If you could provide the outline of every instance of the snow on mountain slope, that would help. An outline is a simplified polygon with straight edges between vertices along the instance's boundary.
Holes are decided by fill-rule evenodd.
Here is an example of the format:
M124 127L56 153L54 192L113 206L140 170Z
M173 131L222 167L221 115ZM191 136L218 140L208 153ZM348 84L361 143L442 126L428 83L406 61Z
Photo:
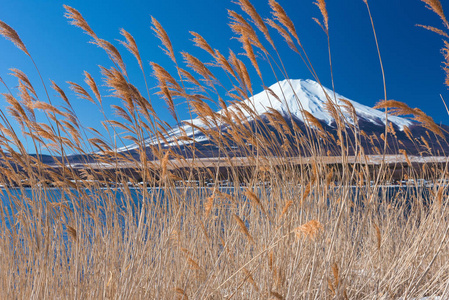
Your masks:
M260 115L269 111L269 108L275 109L287 118L292 117L304 121L302 110L308 111L316 118L329 126L333 126L334 119L325 107L328 100L326 93L338 106L342 107L345 103L339 99L344 99L350 101L354 108L359 119L363 119L375 125L381 126L385 125L385 112L358 103L338 94L334 95L333 91L325 87L321 87L320 84L312 80L300 80L302 79L291 80L287 79L273 84L269 88L277 97L273 96L267 89L261 92L248 99L244 100L243 104L250 108L256 113ZM206 127L199 118L196 119L183 121L181 126L171 130L166 137L168 143L163 146L172 146L176 144L175 139L181 135L192 137L195 131L195 141L200 142L208 139L198 131L193 129L189 124L193 124L200 127ZM411 120L395 116L388 116L388 121L398 126L400 130L412 124ZM353 122L350 113L344 108L340 109L348 122ZM246 117L248 122L252 120L251 114L243 109L241 109L242 113ZM155 145L158 141L154 138L148 138L145 143ZM130 146L121 148L118 151L136 149L135 144ZM228 106L228 110L237 110L236 104ZM178 142L186 144L190 142L188 142ZM224 113L222 110L217 113Z
M327 98L325 93L340 107L345 104L339 99L349 100L354 107L358 117L377 125L385 125L385 113L379 110L368 107L338 94L334 96L333 91L325 87L321 87L320 84L312 80L299 80L284 80L274 84L269 87L279 98L281 102L265 91L262 92L249 99L245 100L246 104L253 109L259 114L266 112L268 107L272 107L286 116L293 116L304 121L301 111L306 110L316 118L330 126L334 120L330 113L326 109ZM404 126L409 126L412 122L404 118L389 115L388 120L396 125L402 130ZM350 114L344 109L341 110L350 122Z

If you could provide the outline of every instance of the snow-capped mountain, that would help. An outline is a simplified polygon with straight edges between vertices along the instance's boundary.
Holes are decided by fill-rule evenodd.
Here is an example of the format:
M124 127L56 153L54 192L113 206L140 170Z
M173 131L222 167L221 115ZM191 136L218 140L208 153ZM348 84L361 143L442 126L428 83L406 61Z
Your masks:
M286 119L293 119L299 122L304 122L304 115L303 111L307 111L328 128L336 128L336 123L326 105L330 99L339 108L340 112L344 115L346 123L354 123L353 117L343 100L349 101L352 105L357 115L358 123L379 127L385 127L385 112L378 110L348 99L344 96L340 95L312 80L300 80L302 79L291 80L287 79L276 83L263 91L237 104L230 105L227 109L229 111L238 111L241 119L243 114L243 121L250 122L254 120L254 114L261 115L268 112L273 109L277 111ZM195 130L192 124L198 127L210 127L204 123L202 119L196 118L196 119L183 121L181 126L175 128L169 131L165 138L166 142L163 142L162 146L167 147L183 144L184 145L191 143L194 141L199 143L207 141L208 137L204 135L197 129ZM395 125L396 129L400 131L406 126L411 126L414 122L405 118L394 116L388 116L388 121ZM120 151L132 150L138 147L135 144L118 149ZM146 141L147 145L156 145L158 141L154 138L148 138ZM177 140L181 136L186 136L192 138L192 140ZM222 110L217 112L218 115L226 113ZM251 112L247 109L242 109L242 107L249 107Z
M328 125L332 126L334 119L326 108L326 104L329 97L338 107L342 107L346 104L340 99L348 100L353 106L358 117L377 125L385 125L385 113L379 110L371 108L354 101L350 100L343 96L338 94L334 95L333 91L312 80L304 80L299 79L295 80L284 80L274 84L264 91L259 93L244 101L244 103L261 115L267 111L269 107L278 111L286 117L294 117L304 122L303 110L311 113L314 117ZM388 120L396 125L400 128L411 125L411 121L404 118L389 115ZM349 122L353 123L352 117L346 109L341 109L341 111Z

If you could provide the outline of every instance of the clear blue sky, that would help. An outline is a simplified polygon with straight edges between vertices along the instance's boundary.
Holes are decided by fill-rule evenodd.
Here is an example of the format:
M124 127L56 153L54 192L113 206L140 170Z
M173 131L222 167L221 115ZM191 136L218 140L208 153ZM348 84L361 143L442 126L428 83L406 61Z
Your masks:
M160 43L151 30L150 16L154 16L170 35L175 51L187 51L203 60L209 58L203 50L193 47L189 31L197 31L215 48L226 54L229 47L236 53L243 53L237 40L231 40L232 34L228 26L227 8L239 11L238 6L230 1L197 0L193 1L168 0L162 1L48 1L21 0L1 2L0 19L16 29L36 62L48 86L50 78L65 89L84 125L100 129L101 116L95 107L86 101L77 99L68 89L67 80L83 84L83 70L89 71L99 82L101 78L98 65L111 66L104 51L87 42L91 39L79 29L69 24L63 16L63 3L79 10L99 37L113 42L122 53L132 82L140 88L144 88L142 77L135 60L115 39L122 39L118 29L123 28L133 35L139 47L148 76L151 72L148 62L153 61L173 71L172 63L159 48ZM418 0L376 0L370 2L386 73L388 98L405 102L412 107L418 107L433 117L437 123L449 124L449 118L440 99L440 93L449 101L448 88L443 85L444 73L441 66L442 56L440 52L442 41L438 35L415 26L421 24L442 27L438 16L426 9L425 4ZM327 4L336 92L364 104L372 106L383 97L383 87L377 52L367 11L362 0L329 0ZM311 17L322 18L312 0L278 0L293 20L299 35L323 84L331 88L326 37ZM0 37L0 75L13 90L18 82L8 74L10 68L18 68L28 75L43 99L44 95L35 70L27 57L10 42ZM278 44L290 78L312 78L300 59L278 38ZM165 109L165 103L153 96L153 100L162 118L173 124L173 120ZM264 18L270 16L267 1L258 0L253 3ZM262 64L267 85L276 82L267 66ZM250 64L247 65L256 83L254 87L255 93L262 89ZM108 98L104 103L119 104L118 99ZM444 0L442 4L449 15L449 2ZM157 83L149 76L150 87ZM0 107L4 108L7 104L1 98ZM181 118L188 118L188 114L181 114ZM0 93L7 92L1 85ZM52 97L56 98L56 92L51 92Z

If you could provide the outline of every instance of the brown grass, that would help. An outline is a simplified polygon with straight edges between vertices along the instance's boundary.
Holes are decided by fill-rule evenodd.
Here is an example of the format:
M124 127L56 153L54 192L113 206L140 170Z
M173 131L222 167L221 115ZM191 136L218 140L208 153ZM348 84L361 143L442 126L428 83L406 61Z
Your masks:
M195 53L175 52L168 34L157 20L152 18L153 31L162 43L162 49L173 61L177 75L173 75L157 61L150 64L158 84L143 93L127 77L125 56L113 44L98 37L77 9L65 6L68 21L83 30L110 58L109 65L101 66L102 83L85 71L85 83L68 82L76 100L55 82L50 82L54 95L45 100L35 90L32 82L24 72L13 68L10 74L18 80L17 96L9 89L3 96L8 104L9 115L0 110L0 182L1 186L0 235L0 298L44 299L49 298L100 299L350 299L448 297L449 266L447 161L417 165L420 159L395 140L401 133L419 151L432 154L441 150L434 145L444 142L441 128L420 110L387 98L376 106L385 109L389 115L405 115L413 118L429 131L426 137L413 136L413 129L387 126L383 135L369 135L358 129L354 107L346 100L340 107L329 94L327 107L339 126L334 134L327 132L318 119L304 110L305 127L292 123L276 110L268 108L264 116L259 116L250 102L242 102L259 91L248 68L254 68L262 81L266 75L259 66L261 62L270 64L276 76L287 76L274 35L279 34L305 64L314 78L318 80L292 21L278 2L270 0L271 18L263 19L249 0L237 0L241 12L229 10L230 28L243 48L244 56L231 49L227 54L213 48L200 34L192 32L193 44L207 52L212 62L202 60ZM196 133L204 133L218 149L220 157L203 159L194 137L186 134L175 139L169 137L171 126L157 115L149 99L155 87L156 95L164 99L173 118L178 123L177 103L185 102L198 119L190 122ZM107 136L101 135L99 129L83 127L72 106L73 100L95 103L103 115ZM118 42L135 57L146 83L144 59L132 34L121 28L124 41ZM0 22L0 33L31 57L17 33L7 24ZM443 65L449 77L448 30L422 26L443 36ZM316 0L323 20L319 22L329 40L329 18L325 1ZM107 118L104 99L110 95L123 102L112 107L117 118ZM424 1L447 25L440 1ZM117 144L135 144L134 154L116 151ZM73 163L66 153L77 153L93 159ZM29 154L22 141L25 136L39 156ZM265 88L266 93L274 102L283 101L282 97ZM401 178L402 189L390 186L394 178ZM383 144L401 155L387 156ZM56 159L52 164L42 160L41 153ZM252 126L247 123L247 115L260 122ZM145 145L145 137L154 137L153 145ZM221 82L219 72L224 72L229 82ZM172 149L163 148L161 142L174 144ZM342 112L347 112L355 124L350 124ZM429 178L429 184L417 184L421 178ZM12 121L20 125L20 131L13 131ZM404 168L395 168L400 159ZM234 157L236 147L242 157ZM379 158L366 154L379 152ZM214 104L223 110L215 113ZM155 156L149 159L147 150Z
M426 7L434 12L442 19L443 23L447 29L449 29L449 25L444 13L443 8L440 1L438 0L420 0L428 5Z

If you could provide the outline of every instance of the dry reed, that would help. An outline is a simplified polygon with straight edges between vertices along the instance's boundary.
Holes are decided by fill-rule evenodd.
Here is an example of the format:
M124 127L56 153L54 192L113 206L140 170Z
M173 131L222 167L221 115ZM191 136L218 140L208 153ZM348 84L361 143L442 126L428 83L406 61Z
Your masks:
M258 299L262 298L285 299L370 299L378 297L448 297L448 242L447 163L418 164L411 152L433 154L440 150L446 133L420 110L387 98L376 107L386 109L390 115L407 115L429 131L425 136L415 136L413 127L400 130L387 123L384 134L367 133L358 128L358 118L354 106L343 98L338 106L328 94L327 109L337 123L336 132L329 132L315 116L303 110L304 126L271 107L261 117L250 101L245 103L258 89L247 66L252 65L263 83L265 76L260 66L262 59L286 77L286 72L277 49L281 46L269 31L275 29L316 77L293 22L278 2L270 0L271 19L263 19L249 0L237 0L236 4L244 14L230 10L230 28L244 50L243 58L231 49L226 56L212 46L199 34L191 31L193 44L210 54L211 63L185 51L178 54L184 59L178 61L168 34L156 19L152 18L152 29L175 66L176 77L157 61L150 64L157 83L156 94L163 98L178 125L178 101L185 101L197 118L183 123L176 138L170 136L174 129L156 113L150 100L150 87L146 98L127 77L125 58L112 43L99 38L76 9L64 5L70 23L82 29L110 58L109 64L100 68L103 80L97 83L86 71L84 84L67 82L76 97L94 103L102 113L108 137L101 135L99 129L83 127L72 106L74 100L55 82L50 83L56 95L43 102L25 72L12 68L11 73L18 81L18 94L4 93L10 115L0 112L0 178L2 203L0 213L0 297L36 299L50 298L203 299ZM382 167L368 162L376 152L383 156L382 144L403 155L406 164L391 164L382 160ZM130 33L121 28L122 44L136 59L146 83L144 64L136 42ZM0 21L0 33L31 57L16 31ZM322 21L317 21L329 37L329 18L325 0L315 2L321 13ZM108 118L103 105L106 96L118 97L123 103L112 107L117 119ZM212 159L206 157L196 138L205 135L218 155ZM443 21L448 26L440 1L423 0ZM134 145L132 151L118 152L116 137ZM37 154L31 156L21 140L22 135L31 140ZM443 47L445 70L449 74L449 41ZM283 97L264 87L266 95L276 103L284 101ZM422 26L447 38L447 30ZM216 68L225 73L229 82L221 82ZM12 128L13 119L20 125L19 133ZM401 188L389 185L396 179ZM79 156L67 155L69 149ZM248 115L257 122L248 123ZM429 184L417 184L425 178ZM222 108L217 114L213 105ZM259 40L260 31L266 40Z

